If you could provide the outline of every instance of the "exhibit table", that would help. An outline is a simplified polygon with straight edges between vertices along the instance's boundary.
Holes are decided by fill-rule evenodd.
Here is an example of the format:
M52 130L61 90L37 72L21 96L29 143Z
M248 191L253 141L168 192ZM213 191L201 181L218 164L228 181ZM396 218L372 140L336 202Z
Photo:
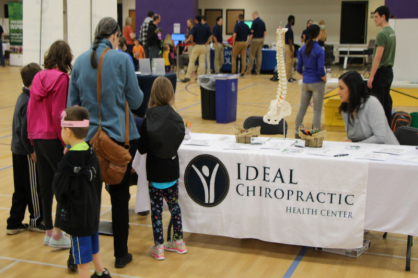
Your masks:
M318 189L325 193L336 193L337 195L327 195L329 207L322 208L327 210L348 211L344 218L344 211L340 217L320 215L322 207L318 207L317 223L321 218L330 219L349 219L349 213L355 206L348 204L359 202L359 209L356 213L362 213L362 194L366 195L364 219L359 222L349 222L361 229L418 236L418 203L416 199L418 188L412 183L418 179L417 163L398 160L406 155L418 155L418 151L414 147L334 142L325 141L322 149L303 148L301 153L283 153L295 140L274 139L263 145L253 145L235 144L235 136L204 134L192 134L192 140L203 140L210 141L210 146L200 146L186 145L188 141L183 142L179 150L180 166L180 199L185 231L242 238L249 237L276 242L319 247L344 248L352 248L357 246L342 246L348 244L329 238L319 244L299 239L303 234L312 233L316 234L329 233L324 230L325 226L319 226L302 228L301 222L293 222L298 236L288 240L279 236L280 230L289 230L289 226L279 224L278 230L272 231L273 235L266 232L270 229L260 222L263 214L268 214L268 221L273 222L279 210L286 210L289 206L298 208L307 213L307 208L314 208L326 200L313 196L314 189ZM391 155L384 161L357 159L362 155L390 147L406 150L402 156ZM224 179L229 180L229 190L222 192L214 189L221 180L220 176L208 180L212 171L210 163L219 164L218 175L222 167ZM205 161L198 170L203 172L194 176L193 160L202 155L217 157L212 162L208 159L207 169L202 171ZM338 151L350 155L342 157L330 157L308 154L313 151L326 151ZM289 201L296 197L298 190L303 192L296 204L284 202L292 187L294 192ZM228 215L242 216L244 210L246 219L237 218L231 222L224 222ZM276 140L281 149L261 149ZM185 183L189 186L202 187L202 192L191 193L190 188L186 189ZM209 195L204 192L205 186L198 184L207 180ZM222 207L229 198L231 202L226 211ZM346 203L344 197L356 193L360 197L348 197ZM197 203L202 196L209 198L201 203ZM351 146L360 146L357 150L345 149ZM225 149L236 145L244 149ZM276 188L284 191L285 195L281 200L282 191L275 192ZM252 227L256 227L264 232L255 232ZM334 209L336 198L340 204ZM212 215L219 219L213 223ZM191 179L197 184L189 184ZM304 185L306 177L310 180ZM341 237L344 232L334 236ZM331 204L330 196L334 198ZM301 172L308 172L308 176ZM358 188L352 187L357 184ZM310 191L313 197L309 196Z
M264 72L273 72L277 64L276 54L276 50L270 49L263 49L262 52L262 62L261 71ZM225 48L224 51L224 63L222 68L221 69L222 72L230 72L232 69L232 49L230 48ZM211 69L214 70L214 49L211 49ZM247 65L249 61L249 50L247 50ZM256 58L254 62L255 63L256 62ZM254 64L253 68L253 70L255 66Z
M148 107L148 105L153 84L156 78L160 76L161 75L145 75L137 74L138 84L144 95L143 101L140 107L136 110L131 110L134 114L142 118L143 116L144 118L146 110ZM176 74L172 73L174 74L166 74L165 77L167 77L171 82L173 86L174 92L176 91L176 86L177 78Z

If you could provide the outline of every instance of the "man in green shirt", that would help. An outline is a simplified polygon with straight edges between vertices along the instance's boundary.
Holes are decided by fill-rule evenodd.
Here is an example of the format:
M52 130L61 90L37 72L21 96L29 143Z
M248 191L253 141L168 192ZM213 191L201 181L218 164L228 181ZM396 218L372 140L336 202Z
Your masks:
M390 89L393 78L393 72L392 68L394 63L396 48L396 36L394 30L390 27L388 22L390 11L387 6L381 6L374 11L374 20L376 25L383 29L377 34L373 56L372 71L371 69L370 77L367 84L370 89L372 89L372 94L378 98L384 109L390 127L391 124L392 112L392 99L390 93Z

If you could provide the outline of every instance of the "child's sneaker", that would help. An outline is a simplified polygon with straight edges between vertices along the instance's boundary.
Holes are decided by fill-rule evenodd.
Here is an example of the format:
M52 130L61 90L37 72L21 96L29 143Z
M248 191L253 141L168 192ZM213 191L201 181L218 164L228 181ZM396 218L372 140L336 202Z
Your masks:
M159 249L158 250L154 244L153 248L152 246L150 250L150 255L154 257L157 260L164 260L165 258L164 252L164 248Z
M46 229L45 225L41 223L40 223L35 226L29 226L28 229L29 231L38 232L45 233Z
M111 276L108 270L105 267L105 269L101 276L99 276L95 271L94 274L90 277L93 278L111 278Z
M71 243L70 239L69 239L62 234L60 239L58 240L56 240L52 237L50 237L49 246L53 248L68 249L72 248L71 247Z
M45 233L44 241L44 245L49 246L49 243L51 239L51 237L46 234Z
M165 248L165 250L170 251L176 252L180 254L184 254L187 253L187 248L184 241L180 244L177 244L173 239L169 241L168 241L166 245L164 246Z
M20 226L14 229L6 229L7 236L8 235L14 235L24 231L28 230L28 226L30 225L26 224L21 224Z

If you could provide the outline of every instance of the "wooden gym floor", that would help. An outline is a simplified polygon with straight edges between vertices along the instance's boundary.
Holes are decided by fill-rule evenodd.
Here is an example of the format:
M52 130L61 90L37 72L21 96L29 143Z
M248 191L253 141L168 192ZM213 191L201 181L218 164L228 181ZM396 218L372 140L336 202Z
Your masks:
M372 245L368 252L356 259L317 251L312 248L265 242L253 239L240 239L185 233L185 241L188 247L188 253L184 255L166 252L166 261L157 261L149 255L149 249L153 244L150 216L140 216L134 213L136 186L131 186L129 252L133 253L133 262L123 269L114 269L113 244L112 237L100 236L100 245L105 267L109 269L113 277L322 277L418 277L418 240L413 243L412 251L411 272L405 272L406 235L389 234L387 239L382 239L382 233L374 232L365 235L366 239L372 240ZM6 236L6 220L9 215L13 190L12 161L10 148L12 120L15 102L21 90L21 78L17 67L0 68L0 244L1 248L0 261L0 277L78 277L73 274L67 274L66 263L68 256L68 250L56 251L43 245L43 233L25 232L12 236ZM275 98L277 84L269 80L270 76L247 76L239 79L238 111L237 124L242 125L246 117L254 115L264 116L267 111L270 101ZM178 82L176 96L176 107L184 120L192 122L192 132L232 134L232 124L217 124L213 121L201 120L200 95L199 85L194 81L186 85ZM300 86L295 83L289 85L287 98L293 109L292 115L286 119L289 124L289 137L293 137L294 122L299 105ZM345 138L344 128L325 126L323 114L322 119L322 128L327 130L327 140L341 141ZM101 220L111 220L109 194L103 189ZM310 107L305 117L305 126L310 126L314 112ZM418 110L416 106L395 107L397 111L401 109L410 112ZM164 211L165 232L168 225L169 213ZM337 74L343 72L335 67L332 73ZM329 87L326 92L331 92L335 88ZM350 67L362 72L362 68ZM301 79L298 74L295 79Z

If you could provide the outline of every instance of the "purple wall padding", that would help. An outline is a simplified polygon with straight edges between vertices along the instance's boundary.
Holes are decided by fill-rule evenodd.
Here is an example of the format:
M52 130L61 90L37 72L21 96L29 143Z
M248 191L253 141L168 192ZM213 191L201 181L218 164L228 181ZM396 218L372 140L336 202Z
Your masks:
M159 26L163 31L163 39L166 34L173 33L173 27L174 23L181 23L181 32L184 34L187 30L187 19L193 18L197 15L198 11L198 0L136 0L136 23L137 36L139 36L140 28L144 20L147 16L148 11L152 10L155 13L161 15L161 21Z
M418 0L385 0L385 5L389 7L391 15L395 16L399 19L405 19L418 18ZM370 8L374 11L376 7L372 7Z

